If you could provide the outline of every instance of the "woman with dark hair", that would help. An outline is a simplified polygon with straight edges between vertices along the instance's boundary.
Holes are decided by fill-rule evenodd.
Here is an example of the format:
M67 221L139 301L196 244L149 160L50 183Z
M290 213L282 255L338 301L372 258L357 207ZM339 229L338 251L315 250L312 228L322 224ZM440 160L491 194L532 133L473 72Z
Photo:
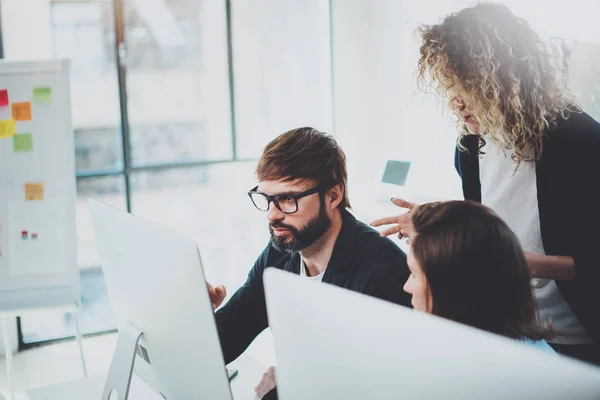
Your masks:
M489 207L506 223L519 239L530 271L540 320L551 323L556 335L549 343L557 352L600 365L600 197L600 124L574 104L564 76L541 39L522 18L516 17L505 5L481 3L446 16L439 24L421 26L420 33L422 40L418 70L421 83L432 88L445 99L457 117L458 139L455 154L455 167L461 179L464 199L480 202ZM412 231L410 215L404 214L373 221L372 226L393 224L381 232L383 236L398 233L400 237L409 237ZM399 207L411 209L416 205L400 199L392 201ZM495 272L490 270L489 285L496 284Z
M453 202L430 203L415 208L412 215L414 233L411 239L408 263L411 274L404 287L405 291L412 295L412 304L415 309L442 317L496 334L519 340L531 346L554 352L544 340L550 338L550 329L541 325L538 321L536 307L531 285L528 266L518 239L508 226L488 208L472 201L451 201Z

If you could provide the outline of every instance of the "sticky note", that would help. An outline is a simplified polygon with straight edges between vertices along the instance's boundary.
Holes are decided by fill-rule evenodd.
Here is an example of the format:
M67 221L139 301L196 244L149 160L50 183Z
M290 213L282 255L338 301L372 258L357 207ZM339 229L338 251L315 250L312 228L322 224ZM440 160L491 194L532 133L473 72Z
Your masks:
M31 102L16 102L12 104L12 115L14 120L19 121L27 121L31 120Z
M42 183L25 183L25 199L26 201L37 200L43 200L44 198L44 184Z
M13 119L9 119L7 120L0 120L0 138L7 138L12 136L16 133L16 129L15 120Z
M8 106L9 102L8 95L8 91L5 89L1 90L0 91L0 107L4 107Z
M36 102L50 102L52 98L52 88L50 87L40 87L36 88L33 88L33 100Z
M14 152L29 152L33 150L33 146L32 137L31 133L26 133L22 134L15 134L13 137L13 148Z

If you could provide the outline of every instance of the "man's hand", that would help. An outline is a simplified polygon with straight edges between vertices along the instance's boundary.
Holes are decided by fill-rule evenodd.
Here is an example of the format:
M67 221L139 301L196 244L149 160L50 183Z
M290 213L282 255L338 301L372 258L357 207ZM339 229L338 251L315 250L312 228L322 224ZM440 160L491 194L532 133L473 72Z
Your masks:
M261 398L267 394L270 391L275 388L276 384L275 371L275 367L270 367L263 375L261 380L258 385L254 389L257 396Z
M399 238L410 238L414 231L411 218L411 211L418 205L398 198L392 198L391 200L393 204L401 208L409 209L406 213L396 216L382 218L371 222L371 226L376 227L384 225L391 225L380 232L381 236L384 237L397 233Z
M220 306L227 295L225 287L221 285L214 287L209 283L207 281L207 285L211 300L213 310L214 310Z

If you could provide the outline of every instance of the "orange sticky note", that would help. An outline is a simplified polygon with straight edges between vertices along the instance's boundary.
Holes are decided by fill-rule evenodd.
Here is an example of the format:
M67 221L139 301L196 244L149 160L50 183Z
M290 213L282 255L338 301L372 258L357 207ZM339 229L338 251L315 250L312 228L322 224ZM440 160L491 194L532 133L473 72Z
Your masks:
M13 119L9 119L7 120L0 120L0 138L8 138L12 136L16 133L16 129L15 120Z
M19 121L27 121L31 120L31 102L16 102L12 104L12 115L14 120Z
M43 200L44 198L44 184L42 183L25 183L25 200L27 201L38 200Z

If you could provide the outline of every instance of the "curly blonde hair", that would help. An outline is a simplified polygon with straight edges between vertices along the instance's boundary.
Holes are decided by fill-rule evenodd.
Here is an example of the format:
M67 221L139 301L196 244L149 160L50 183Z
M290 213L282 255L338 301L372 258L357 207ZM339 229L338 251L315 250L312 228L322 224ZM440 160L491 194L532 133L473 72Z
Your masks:
M505 5L483 3L446 16L440 24L419 26L419 30L422 40L418 65L418 78L420 86L431 86L442 96L460 107L467 103L486 136L495 139L512 151L512 158L517 162L538 160L542 152L542 138L549 128L556 125L558 117L567 118L569 112L579 112L566 85L566 78L544 43L523 18L516 17ZM462 123L459 127L459 138L469 133ZM484 137L480 135L480 147L485 144Z

